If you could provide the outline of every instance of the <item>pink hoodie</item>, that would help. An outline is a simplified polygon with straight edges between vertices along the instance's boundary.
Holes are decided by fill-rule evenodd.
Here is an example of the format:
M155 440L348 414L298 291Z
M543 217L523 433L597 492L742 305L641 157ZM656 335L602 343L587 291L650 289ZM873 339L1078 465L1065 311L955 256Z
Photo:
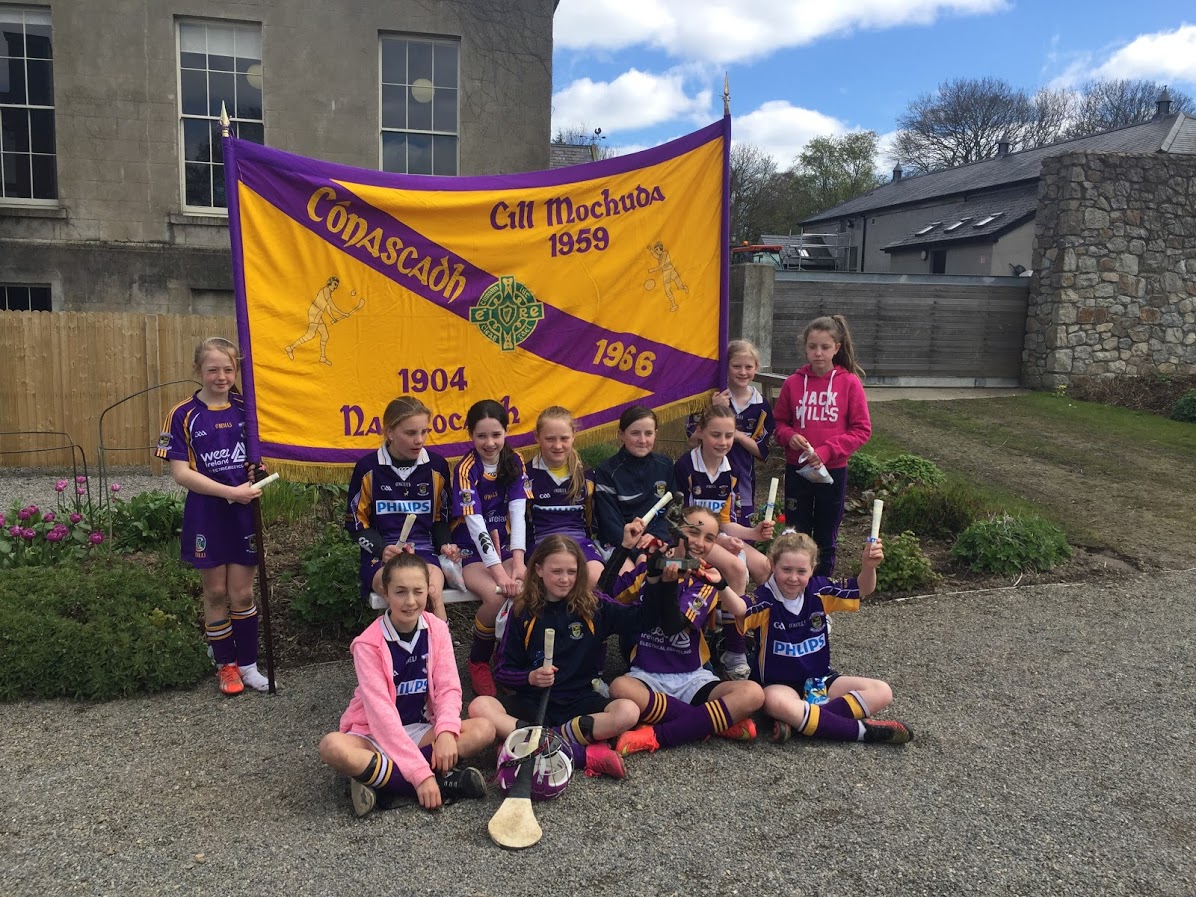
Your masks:
M795 434L800 434L809 441L828 469L844 468L850 456L869 440L871 433L870 416L862 384L858 377L837 364L826 376L817 376L808 363L786 379L774 407L776 423L775 440L784 448L787 463L798 465L802 450L791 450L789 443Z
M392 657L386 641L383 617L379 617L352 641L351 651L359 684L347 709L340 720L339 731L367 734L374 739L410 784L416 786L434 773L417 746L406 733L397 710ZM461 729L462 692L448 625L425 610L422 617L428 628L429 640L427 669L428 679L428 712L435 736L447 731L459 736Z

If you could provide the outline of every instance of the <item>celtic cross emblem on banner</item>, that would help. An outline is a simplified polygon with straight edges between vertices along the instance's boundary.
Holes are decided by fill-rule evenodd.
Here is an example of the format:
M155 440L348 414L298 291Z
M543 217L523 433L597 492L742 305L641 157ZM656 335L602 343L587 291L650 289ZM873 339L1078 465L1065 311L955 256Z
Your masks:
M527 287L509 275L503 275L483 292L476 304L469 309L469 322L476 324L483 335L498 346L503 351L511 351L530 336L544 315L544 308Z

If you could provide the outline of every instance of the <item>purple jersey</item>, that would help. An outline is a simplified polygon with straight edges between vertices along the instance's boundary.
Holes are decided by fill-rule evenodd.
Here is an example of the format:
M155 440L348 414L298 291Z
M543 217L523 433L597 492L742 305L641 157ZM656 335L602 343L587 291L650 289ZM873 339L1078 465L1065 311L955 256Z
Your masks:
M692 625L673 636L666 635L660 626L641 632L631 655L632 666L648 673L687 673L697 671L710 659L710 652L702 631L712 616L718 602L718 592L710 583L686 573L678 582L677 600L682 614L688 618Z
M377 530L388 544L397 543L406 517L413 513L416 518L407 540L422 555L435 554L437 547L433 543L433 526L439 523L447 524L449 520L449 470L447 462L440 456L422 448L419 456L407 466L399 466L384 446L357 461L349 486L348 510L345 526L351 536L368 527Z
M677 460L674 467L674 477L685 504L699 506L710 510L718 519L720 526L738 519L737 507L738 497L736 490L737 482L727 458L722 459L713 477L709 474L701 456L701 448L697 447Z
M471 450L458 464L452 476L451 494L454 542L463 548L470 546L473 541L464 522L465 517L475 515L482 516L487 531L498 531L502 545L506 547L511 531L510 502L532 499L523 461L518 454L513 455L518 471L517 476L504 487L498 483L496 474L486 472L482 460L475 450Z
M763 685L776 684L802 685L808 678L826 676L830 670L830 654L826 614L838 610L858 611L861 595L855 578L838 583L824 577L815 576L810 579L803 595L793 600L783 599L774 578L758 588L749 601L744 624L745 630L758 629L758 653L751 658L753 677Z
M532 497L530 503L530 517L531 529L530 544L534 545L548 536L556 534L566 535L578 541L590 539L594 485L591 474L587 471L581 495L576 498L570 498L569 493L573 482L569 476L559 480L549 470L538 454L528 466L528 476Z
M221 484L235 486L248 482L244 436L245 416L243 399L239 392L230 392L228 405L210 407L199 399L197 391L191 398L176 405L168 414L155 453L159 459L188 461L190 468Z
M395 629L389 615L385 614L383 618L383 630L393 663L393 678L396 694L395 705L403 725L427 722L428 670L428 634L426 621L420 618L414 633L406 638Z
M747 404L741 407L732 398L731 405L736 414L736 430L748 435L755 443L763 460L768 457L770 439L775 429L775 422L770 404L756 388L752 387ZM747 526L751 526L751 517L755 510L756 458L743 446L736 442L729 451L727 459L737 482L738 506L733 512L732 521ZM686 426L687 434L692 435L696 427L696 415L691 415Z

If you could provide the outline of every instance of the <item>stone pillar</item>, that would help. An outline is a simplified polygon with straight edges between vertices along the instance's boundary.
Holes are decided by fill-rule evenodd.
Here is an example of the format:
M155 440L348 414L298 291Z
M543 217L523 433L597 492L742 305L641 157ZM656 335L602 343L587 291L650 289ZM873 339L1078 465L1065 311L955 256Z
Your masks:
M759 348L762 369L767 370L771 367L771 359L774 295L776 268L771 265L749 263L731 266L729 338L749 339Z

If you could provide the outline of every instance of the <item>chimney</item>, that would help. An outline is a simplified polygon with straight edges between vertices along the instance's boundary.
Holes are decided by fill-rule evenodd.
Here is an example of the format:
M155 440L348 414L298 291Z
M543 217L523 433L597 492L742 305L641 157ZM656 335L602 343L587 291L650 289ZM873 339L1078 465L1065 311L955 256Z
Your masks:
M1001 138L997 144L997 151L996 156L999 158L1006 156L1010 153L1010 141L1006 138Z
M1162 92L1158 97L1156 103L1156 118L1161 118L1171 114L1171 105L1172 101L1167 86L1164 86Z
M897 181L901 179L903 175L903 170L901 166L900 162L898 162L893 169L892 174L892 181Z

